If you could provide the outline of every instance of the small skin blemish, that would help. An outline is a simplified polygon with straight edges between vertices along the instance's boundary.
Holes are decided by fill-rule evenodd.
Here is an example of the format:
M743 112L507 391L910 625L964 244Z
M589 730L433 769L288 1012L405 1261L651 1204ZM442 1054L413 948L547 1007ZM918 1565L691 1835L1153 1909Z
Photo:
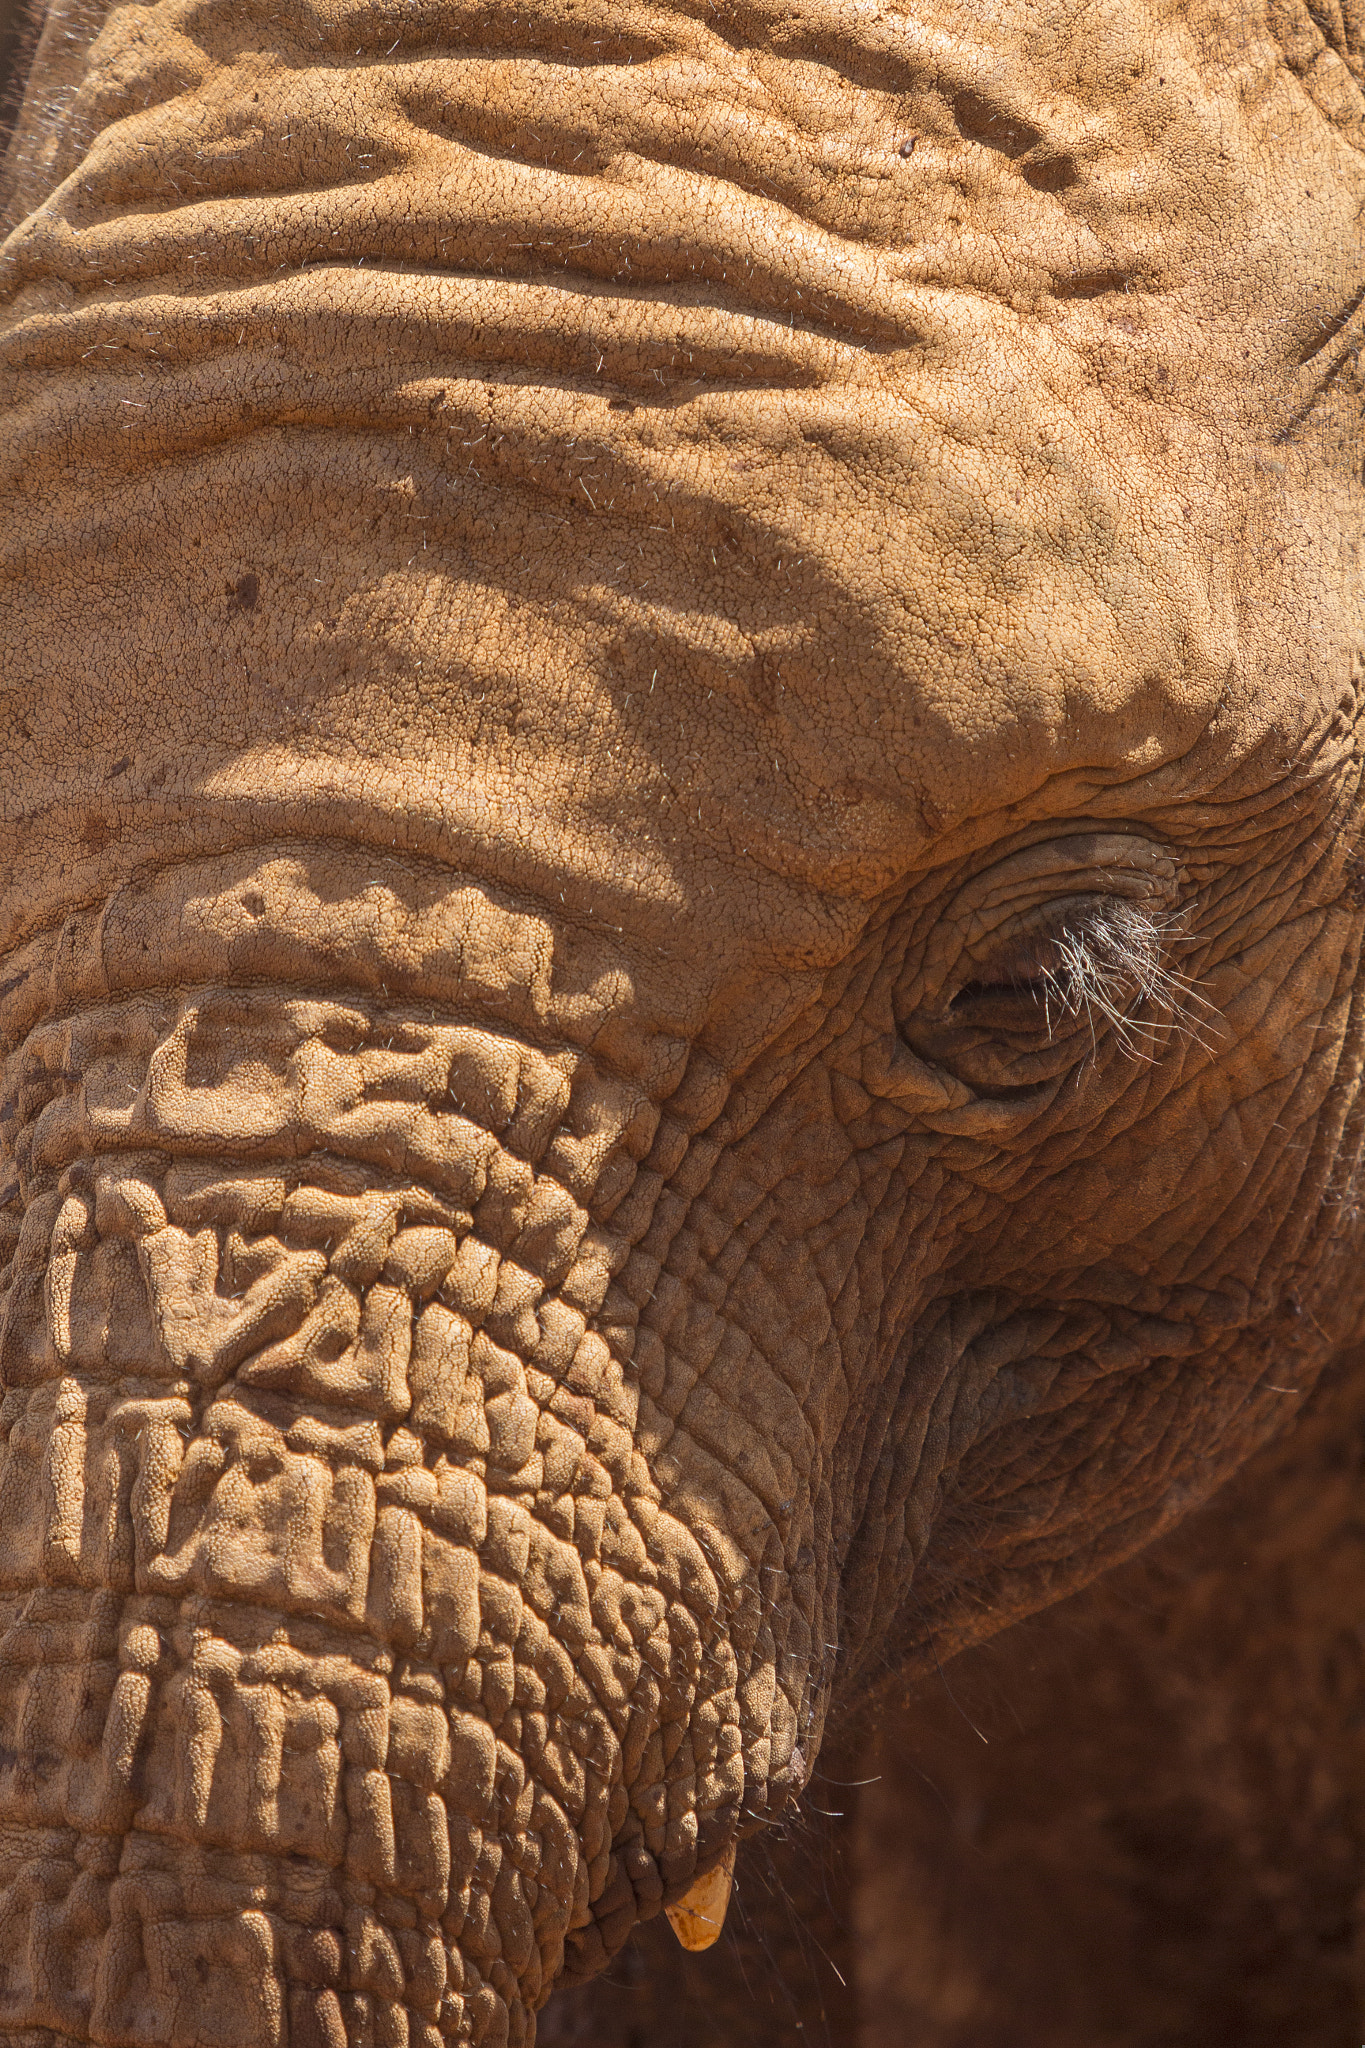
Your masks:
M80 834L83 847L88 853L97 853L119 836L116 827L95 813L89 813L84 822Z
M254 609L259 593L259 578L255 572L248 571L241 576L235 585L228 585L226 593L230 601L230 609L238 609L248 612Z

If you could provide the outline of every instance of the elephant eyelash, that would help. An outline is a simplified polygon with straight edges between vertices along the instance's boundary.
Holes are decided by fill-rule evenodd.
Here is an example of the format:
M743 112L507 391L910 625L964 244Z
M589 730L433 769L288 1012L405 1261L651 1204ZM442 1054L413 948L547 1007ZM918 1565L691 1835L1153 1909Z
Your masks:
M1083 1020L1089 1027L1093 1055L1098 1053L1098 1031L1107 1025L1128 1056L1149 1061L1162 1041L1176 1033L1208 1049L1200 1028L1214 1014L1195 981L1168 964L1167 949L1184 938L1182 920L1127 901L1112 899L1092 907L1073 924L1064 925L1052 940L1054 959L1035 970L1050 1042L1063 1021ZM1151 1005L1167 1013L1160 1021L1139 1018L1136 1013Z
M1129 1057L1151 1060L1158 1046L1174 1032L1205 1046L1200 1026L1214 1014L1195 981L1168 964L1168 950L1184 938L1182 918L1112 897L1077 908L1068 922L1029 935L1013 959L991 978L974 981L959 991L952 1008L969 1014L979 1001L1007 995L1029 1000L1041 1014L1049 1044L1069 1025L1079 1023L1090 1030L1092 1056L1097 1056L1100 1031L1106 1027ZM1138 1014L1149 1007L1165 1012L1160 1020Z

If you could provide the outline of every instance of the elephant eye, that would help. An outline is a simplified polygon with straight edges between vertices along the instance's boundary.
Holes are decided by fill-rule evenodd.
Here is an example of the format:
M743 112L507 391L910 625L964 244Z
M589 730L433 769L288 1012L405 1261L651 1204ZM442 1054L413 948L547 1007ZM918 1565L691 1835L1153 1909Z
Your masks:
M1043 971L1029 972L1021 968L1011 973L973 980L961 987L949 1005L953 1020L992 1032L1052 1036L1052 1011L1059 1007L1051 985L1051 977Z
M1045 1046L1082 1031L1095 1043L1102 1030L1111 1030L1131 1053L1147 1049L1153 1025L1139 1021L1139 1013L1153 1003L1186 1022L1194 992L1190 983L1167 965L1165 954L1171 934L1169 921L1142 905L1124 899L1102 898L1074 902L1054 912L1050 925L1011 937L995 953L977 962L973 976L959 985L948 1006L951 1022L987 1036Z

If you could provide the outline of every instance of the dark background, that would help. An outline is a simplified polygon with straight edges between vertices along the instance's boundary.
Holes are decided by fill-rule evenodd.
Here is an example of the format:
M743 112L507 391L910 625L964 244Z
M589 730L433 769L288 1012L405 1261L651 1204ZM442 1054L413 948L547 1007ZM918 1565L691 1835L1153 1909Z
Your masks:
M0 152L4 147L15 116L20 95L21 67L26 72L38 25L34 10L26 0L0 0Z

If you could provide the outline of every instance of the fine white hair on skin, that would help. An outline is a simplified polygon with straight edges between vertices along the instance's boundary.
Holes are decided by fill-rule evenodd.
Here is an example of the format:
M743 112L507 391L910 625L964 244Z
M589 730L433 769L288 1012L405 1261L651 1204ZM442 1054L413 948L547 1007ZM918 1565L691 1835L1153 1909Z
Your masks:
M1197 1012L1213 1015L1194 982L1168 965L1167 950L1181 934L1181 920L1132 902L1113 900L1091 907L1075 923L1064 927L1055 937L1056 964L1043 967L1039 974L1049 1038L1063 1022L1083 1017L1090 1027L1092 1051L1097 1052L1099 1029L1108 1026L1125 1052L1134 1058L1151 1059L1159 1040L1175 1032L1200 1042ZM1138 1014L1151 1009L1162 1013L1158 1018Z

